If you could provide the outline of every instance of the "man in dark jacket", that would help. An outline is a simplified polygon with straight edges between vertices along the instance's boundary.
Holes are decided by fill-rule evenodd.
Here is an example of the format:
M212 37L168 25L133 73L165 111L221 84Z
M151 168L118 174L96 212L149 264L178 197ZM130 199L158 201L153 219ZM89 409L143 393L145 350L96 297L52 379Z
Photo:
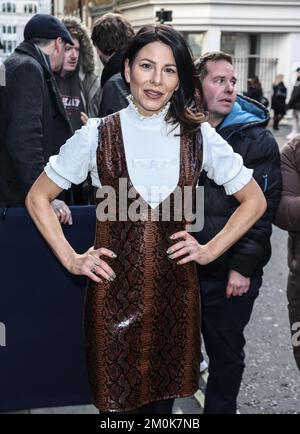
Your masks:
M269 113L262 105L246 97L237 97L235 89L236 79L231 56L221 52L215 52L204 55L195 63L202 83L205 103L210 115L209 122L225 140L229 142L235 151L243 157L245 166L254 169L253 176L264 192L268 206L267 211L248 233L227 252L209 265L198 267L203 307L203 334L206 350L209 357L209 375L206 392L204 413L236 413L237 405L237 398L244 368L244 330L250 318L254 303L262 283L263 268L270 258L271 252L270 240L272 229L271 223L280 200L281 188L280 157L277 143L271 133L266 127L269 119ZM204 187L205 205L204 211L205 217L203 230L195 235L201 244L205 244L223 228L239 204L234 198L226 195L223 189L217 185L203 172L198 183Z
M58 153L60 147L72 133L71 127L62 103L60 95L52 71L60 70L63 60L65 42L73 44L70 35L64 25L54 16L38 14L31 18L24 28L24 40L8 58L5 62L6 74L6 86L0 88L1 111L0 116L1 121L0 133L0 207L23 207L27 193L34 182L41 173L46 163L51 155ZM56 212L62 222L69 221L69 209L62 201L54 202Z
M300 68L297 68L296 73L297 73L297 77L291 96L289 101L287 105L287 110L292 109L293 109L292 130L290 134L288 134L287 138L289 139L293 139L296 135L300 133Z
M121 73L124 51L134 36L134 31L131 25L122 15L118 14L108 13L103 16L94 24L92 32L92 41L95 46L100 59L104 66L101 78L102 96L99 112L99 117L103 117L127 107L128 103L127 97L129 93L129 89L123 80Z

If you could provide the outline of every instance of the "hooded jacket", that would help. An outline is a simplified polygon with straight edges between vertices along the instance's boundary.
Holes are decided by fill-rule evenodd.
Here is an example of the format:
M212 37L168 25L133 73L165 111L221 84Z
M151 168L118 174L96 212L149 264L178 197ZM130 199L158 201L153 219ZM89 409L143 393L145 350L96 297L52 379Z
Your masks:
M267 202L267 211L245 235L223 255L213 262L205 266L199 266L199 277L205 279L226 279L230 270L234 270L247 277L257 277L263 275L263 267L271 257L271 248L270 239L272 231L272 221L280 200L281 188L280 156L278 146L272 134L266 127L269 120L269 113L264 106L246 97L238 96L233 108L216 130L232 147L234 151L242 156L246 167L254 169L253 176L263 191ZM205 244L217 234L225 225L230 217L239 205L238 201L232 196L227 196L223 187L217 185L207 177L204 170L200 176L199 185L204 186L204 229L195 235L199 243Z
M279 205L274 223L282 229L289 231L288 244L288 257L289 275L287 289L289 316L292 334L295 334L293 347L295 359L300 370L300 341L299 337L300 319L300 135L297 140L295 139L284 146L281 151L281 168L283 180L283 188L281 200ZM296 339L296 333L298 330L298 339ZM295 325L298 325L295 329Z
M88 29L75 17L66 17L61 19L71 34L77 36L80 42L79 67L79 77L81 89L81 97L84 107L85 113L90 117L98 117L101 97L101 90L100 77L95 74L95 52L90 38Z
M49 58L36 46L28 41L24 41L18 46L13 54L5 61L6 75L6 86L0 88L0 206L24 206L25 198L30 187L41 173L46 163L51 155L58 153L60 147L73 133L68 119L53 75L50 67Z

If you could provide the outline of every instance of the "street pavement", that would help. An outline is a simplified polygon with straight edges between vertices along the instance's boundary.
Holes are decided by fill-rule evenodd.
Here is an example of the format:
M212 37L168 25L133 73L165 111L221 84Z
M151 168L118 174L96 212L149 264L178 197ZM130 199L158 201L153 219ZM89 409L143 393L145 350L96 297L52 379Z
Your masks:
M274 226L272 238L273 255L269 263L265 268L264 281L249 324L246 331L247 344L245 349L246 357L246 368L238 401L239 411L242 414L300 413L300 374L293 359L288 319L286 293L286 284L288 271L287 264L287 234ZM194 397L176 400L174 405L173 412L179 414L201 414L204 396L203 391L205 387L206 372L201 381L202 387ZM44 409L24 410L24 413L36 414L41 413L97 413L95 406L75 406L69 407ZM286 141L285 137L291 129L287 126L283 126L275 135L280 148Z

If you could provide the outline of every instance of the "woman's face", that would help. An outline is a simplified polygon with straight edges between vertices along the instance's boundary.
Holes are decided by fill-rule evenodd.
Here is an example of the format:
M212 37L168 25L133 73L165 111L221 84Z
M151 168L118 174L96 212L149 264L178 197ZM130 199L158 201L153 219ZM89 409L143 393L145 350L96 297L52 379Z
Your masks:
M169 46L161 42L157 41L146 45L139 51L132 65L129 65L128 59L125 60L125 75L126 79L130 84L131 93L138 108L140 113L145 116L149 116L160 112L171 98L173 94L179 87L179 79L176 65L173 53Z

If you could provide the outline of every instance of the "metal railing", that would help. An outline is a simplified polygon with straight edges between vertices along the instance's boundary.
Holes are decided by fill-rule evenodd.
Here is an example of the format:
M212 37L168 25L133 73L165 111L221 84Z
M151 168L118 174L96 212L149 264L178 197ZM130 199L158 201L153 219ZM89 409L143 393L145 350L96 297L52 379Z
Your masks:
M270 100L272 93L272 83L274 79L277 72L277 68L278 58L271 58L261 57L257 55L250 55L246 57L234 57L234 65L237 77L238 77L237 85L237 89L239 93L247 92L247 82L248 78L252 78L254 75L258 76L263 88L264 95Z

